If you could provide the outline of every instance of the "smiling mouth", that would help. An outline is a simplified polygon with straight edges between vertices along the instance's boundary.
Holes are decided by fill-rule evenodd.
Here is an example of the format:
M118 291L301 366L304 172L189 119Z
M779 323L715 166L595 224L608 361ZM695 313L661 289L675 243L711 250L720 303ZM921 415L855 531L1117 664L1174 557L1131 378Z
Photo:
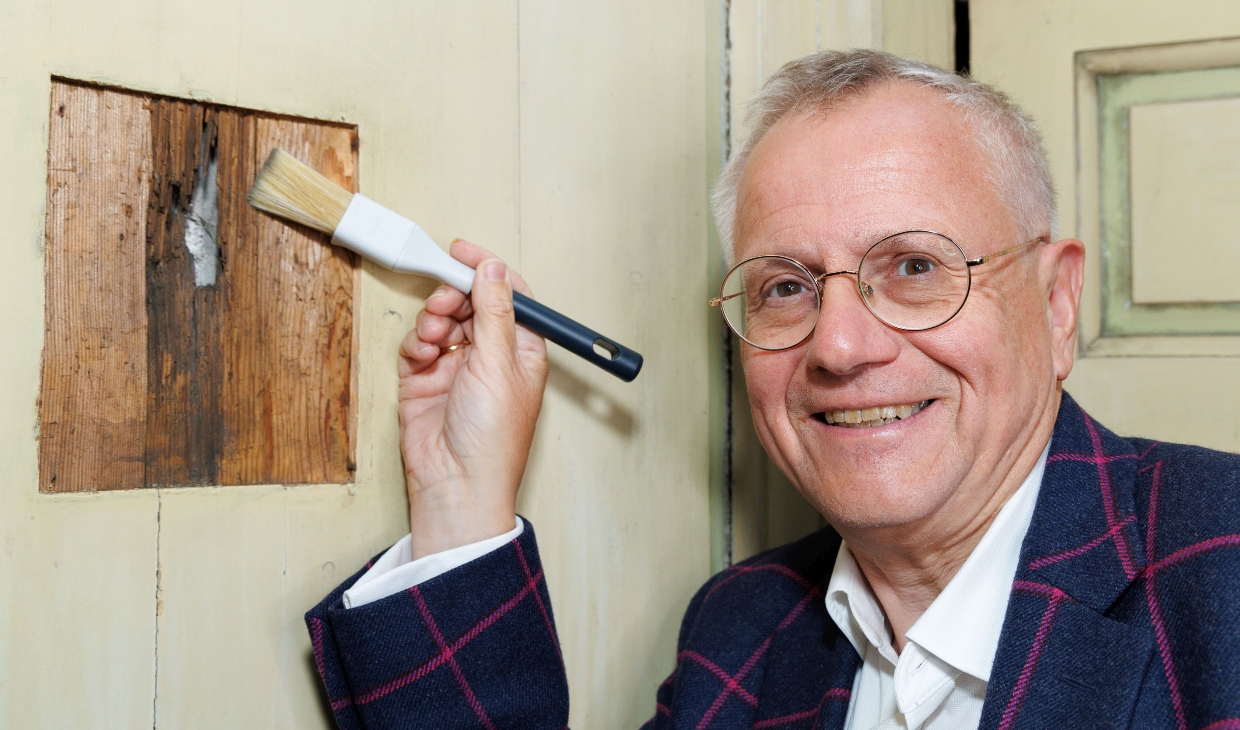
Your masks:
M911 417L935 401L931 399L912 404L891 406L873 407L855 410L837 410L822 412L814 414L815 418L829 425L850 428L868 428L881 426Z

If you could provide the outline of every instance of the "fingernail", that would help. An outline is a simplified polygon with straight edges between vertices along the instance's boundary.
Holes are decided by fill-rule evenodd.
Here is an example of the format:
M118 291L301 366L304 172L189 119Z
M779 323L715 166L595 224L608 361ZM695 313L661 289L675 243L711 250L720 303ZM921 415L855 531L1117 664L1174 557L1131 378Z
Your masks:
M455 242L460 242L464 241L464 239L457 237L458 238L453 238L451 242L450 241L450 245L457 243Z
M484 268L484 276L487 280L500 281L505 279L506 266L500 261L494 260L487 263Z
M444 287L437 287L427 299L428 300L444 295L448 292Z

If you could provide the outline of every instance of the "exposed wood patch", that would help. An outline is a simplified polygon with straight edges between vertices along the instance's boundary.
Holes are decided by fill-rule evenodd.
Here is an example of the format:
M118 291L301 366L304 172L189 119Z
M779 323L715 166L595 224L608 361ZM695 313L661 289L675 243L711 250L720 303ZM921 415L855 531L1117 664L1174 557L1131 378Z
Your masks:
M350 127L58 81L53 84L47 232L47 316L41 404L40 488L47 493L197 484L344 483L353 479L356 332L352 306L358 271L352 255L328 245L327 236L258 214L245 203L246 192L271 147L281 146L349 189L355 189L356 131Z
M42 491L77 491L83 489L123 489L143 486L146 398L146 330L144 269L145 212L150 180L149 117L142 98L115 93L81 93L80 89L54 83L51 100L46 247L45 335L40 402L40 484Z

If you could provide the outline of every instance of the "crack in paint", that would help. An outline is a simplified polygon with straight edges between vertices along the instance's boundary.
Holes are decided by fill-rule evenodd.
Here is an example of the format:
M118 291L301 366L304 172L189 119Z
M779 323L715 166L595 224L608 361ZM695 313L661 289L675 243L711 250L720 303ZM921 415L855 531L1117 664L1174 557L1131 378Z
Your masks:
M156 488L157 501L155 554L156 553L154 637L153 643L154 655L154 673L152 708L152 730L157 730L158 716L159 649L159 630L160 618L163 612L162 599L162 560L161 549L162 527L162 491Z
M198 171L190 204L185 216L185 245L193 260L195 286L212 286L216 284L220 258L220 249L217 242L219 215L219 194L217 182L217 172L218 164L215 145L210 148L206 169Z

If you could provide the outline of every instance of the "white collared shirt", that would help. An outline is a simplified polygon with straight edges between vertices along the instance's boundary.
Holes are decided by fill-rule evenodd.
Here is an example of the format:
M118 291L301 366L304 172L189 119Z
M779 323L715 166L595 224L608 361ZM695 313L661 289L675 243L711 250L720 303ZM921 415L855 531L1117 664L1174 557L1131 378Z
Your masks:
M897 654L887 618L847 545L841 544L825 598L827 611L864 660L855 678L845 730L905 729L910 730L958 730L978 726L1011 588L1017 570L1021 545L1029 528L1045 468L1049 443L1032 471L1001 510L972 553L936 599L907 632L905 649Z

